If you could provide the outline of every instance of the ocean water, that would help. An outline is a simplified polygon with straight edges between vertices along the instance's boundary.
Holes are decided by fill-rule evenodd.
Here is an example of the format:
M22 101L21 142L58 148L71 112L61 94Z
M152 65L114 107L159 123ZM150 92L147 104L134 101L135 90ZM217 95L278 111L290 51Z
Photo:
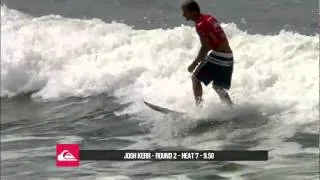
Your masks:
M97 1L68 0L40 1L2 0L1 8L1 179L47 180L70 179L115 180L240 180L255 179L294 180L319 180L319 65L318 2L312 0L283 2L273 0L255 1L244 0L232 2L203 0L199 1L204 11L214 13L221 21L234 52L235 66L230 93L237 107L231 110L224 106L210 87L204 87L204 104L202 108L194 107L190 78L187 67L195 57L200 45L192 23L184 20L181 16L179 1L123 0ZM55 168L55 143L79 143L82 149L185 149L214 150L233 149L252 150L261 149L270 150L268 162L140 162L82 161L79 169ZM164 115L147 108L143 103L143 99L174 109L189 112L183 116Z

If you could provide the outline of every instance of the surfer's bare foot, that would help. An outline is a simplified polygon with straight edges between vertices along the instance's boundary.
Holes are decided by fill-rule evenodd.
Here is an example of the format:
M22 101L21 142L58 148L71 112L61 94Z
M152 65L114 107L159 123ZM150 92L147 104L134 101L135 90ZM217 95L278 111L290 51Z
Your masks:
M214 85L212 85L214 89L217 93L221 101L228 105L231 109L233 105L233 104L228 92L224 89L213 84Z
M221 101L226 104L229 108L232 108L233 106L233 102L232 102L230 97L228 94L224 96L220 96Z
M225 103L231 108L233 108L233 102L230 100L225 101Z
M197 97L196 100L196 105L198 106L202 105L203 101L204 100L200 97Z
M230 97L228 93L226 93L226 95L221 97L221 100L225 103L231 108L232 108L233 104L233 102L232 102Z

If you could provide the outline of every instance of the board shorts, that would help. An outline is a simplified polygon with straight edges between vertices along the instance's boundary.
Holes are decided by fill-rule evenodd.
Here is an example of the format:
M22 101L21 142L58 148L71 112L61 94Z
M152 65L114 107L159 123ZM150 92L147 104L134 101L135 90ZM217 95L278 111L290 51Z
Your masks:
M203 83L207 86L209 83L213 81L213 84L224 89L230 89L233 70L233 54L231 53L223 53L215 51L212 50L206 57L204 61L201 62L194 73L195 78Z

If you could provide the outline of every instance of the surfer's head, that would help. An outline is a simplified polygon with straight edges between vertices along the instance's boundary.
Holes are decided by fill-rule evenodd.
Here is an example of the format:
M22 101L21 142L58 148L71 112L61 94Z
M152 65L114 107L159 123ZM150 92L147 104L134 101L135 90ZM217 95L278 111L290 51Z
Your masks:
M186 0L182 3L181 7L183 14L183 15L186 19L187 20L191 20L195 21L199 15L200 13L200 8L197 2L193 0Z

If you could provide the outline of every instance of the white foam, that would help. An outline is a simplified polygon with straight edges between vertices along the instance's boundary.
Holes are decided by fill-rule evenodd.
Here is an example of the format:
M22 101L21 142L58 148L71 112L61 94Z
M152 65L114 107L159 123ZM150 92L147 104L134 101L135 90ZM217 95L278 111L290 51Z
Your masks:
M182 26L169 29L136 30L125 24L119 23L106 23L97 19L86 20L70 19L52 15L36 18L8 8L1 5L1 97L14 96L20 93L34 91L33 97L48 100L59 99L71 96L88 96L106 92L118 97L123 102L134 102L129 108L119 113L139 114L145 116L149 115L154 118L143 118L149 124L153 124L155 131L159 131L159 135L185 128L175 127L185 123L171 124L167 121L156 121L165 117L161 115L155 117L154 112L148 111L142 102L143 98L167 107L190 112L190 116L219 118L224 116L216 112L223 110L217 96L210 87L204 87L205 104L200 113L194 110L190 76L186 69L195 57L200 46L198 37L192 27ZM223 26L230 40L231 47L234 51L235 63L232 85L230 92L234 101L238 104L240 109L255 105L263 113L278 113L273 117L274 121L279 118L282 125L289 125L304 124L317 121L319 116L319 98L318 94L319 88L319 43L318 36L308 36L292 32L282 31L274 35L249 34L238 29L235 24L230 23Z
M112 176L110 177L100 177L94 178L97 180L128 180L132 179L126 176Z
M49 140L54 138L51 137L44 137L28 136L22 136L24 137L20 136L10 135L6 135L1 139L1 143L4 143L18 141L33 140Z
M176 176L161 177L150 178L150 180L192 180L192 179L185 175L174 175Z
M57 143L63 144L64 143L79 143L81 142L83 138L79 136L59 136L56 138L59 138L59 140L57 140Z
M127 176L119 175L106 174L104 178L103 175L93 176L87 177L89 176L83 177L79 177L76 179L82 180L82 179L84 180L89 178L95 180L130 180L132 179ZM52 177L47 180L61 180L65 178L56 178Z

